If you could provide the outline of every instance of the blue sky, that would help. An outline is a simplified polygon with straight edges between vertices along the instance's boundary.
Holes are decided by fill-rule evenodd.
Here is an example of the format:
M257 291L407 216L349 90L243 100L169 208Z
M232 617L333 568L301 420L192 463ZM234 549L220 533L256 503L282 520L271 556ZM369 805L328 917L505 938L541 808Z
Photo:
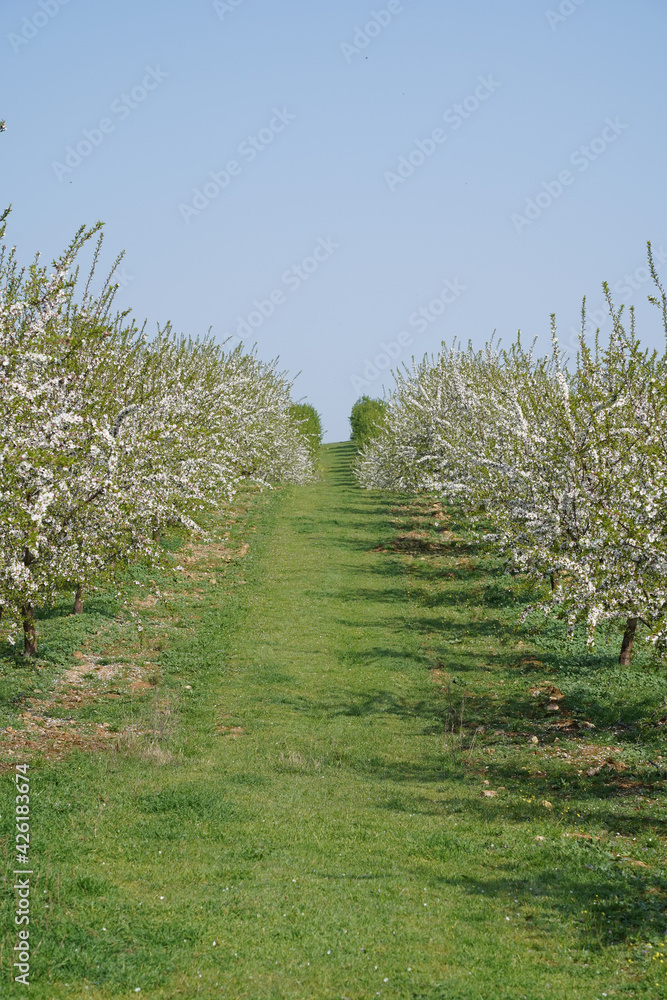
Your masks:
M237 335L298 376L294 394L312 401L323 415L329 441L348 438L350 406L362 392L378 396L392 382L386 370L458 337L482 345L494 332L508 342L519 329L546 342L550 312L557 313L562 344L571 344L583 294L599 310L603 279L615 286L617 301L637 305L642 339L661 347L659 318L646 304L645 243L651 238L667 277L667 221L665 215L667 5L661 0L515 0L510 4L476 0L464 4L430 0L338 0L334 3L263 0L115 0L4 0L0 13L3 135L0 139L0 204L14 204L9 236L26 258L38 249L53 257L81 223L105 220L107 260L126 250L119 303L153 326L169 320L185 334Z

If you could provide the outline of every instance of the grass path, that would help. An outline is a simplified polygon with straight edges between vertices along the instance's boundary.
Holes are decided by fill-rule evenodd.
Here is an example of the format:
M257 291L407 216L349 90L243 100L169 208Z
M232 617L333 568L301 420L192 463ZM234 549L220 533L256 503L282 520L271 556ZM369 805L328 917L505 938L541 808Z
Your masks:
M362 492L352 483L350 445L326 447L324 477L312 487L287 489L259 501L244 582L226 599L214 588L206 592L196 631L164 653L166 684L181 693L180 724L173 738L176 763L150 767L133 758L77 757L36 776L38 844L57 876L45 874L50 904L41 950L35 957L33 995L47 1000L142 996L306 1000L393 998L404 1000L466 1000L667 996L655 966L634 973L627 939L608 940L608 917L594 912L596 901L624 890L608 859L585 841L564 840L565 819L530 802L523 786L510 799L483 797L484 761L466 770L443 743L447 701L432 676L433 644L471 624L469 609L429 597L425 565L389 550L396 536L395 497ZM506 670L494 631L495 612L488 630L469 631L479 646L459 659L459 683L473 684L471 655L483 677L495 661L503 684Z

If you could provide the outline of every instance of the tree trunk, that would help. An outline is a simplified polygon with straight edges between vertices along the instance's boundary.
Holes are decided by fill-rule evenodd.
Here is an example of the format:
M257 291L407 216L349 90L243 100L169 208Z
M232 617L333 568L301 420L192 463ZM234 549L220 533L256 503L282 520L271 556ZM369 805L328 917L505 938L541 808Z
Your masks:
M622 646L618 664L625 665L630 665L632 656L633 644L638 622L638 618L628 618L622 642Z
M82 584L78 584L75 596L73 610L73 614L82 614L84 609L84 589Z
M37 653L37 645L36 628L34 618L34 610L32 604L26 604L21 608L22 613L24 636L24 656L36 657Z

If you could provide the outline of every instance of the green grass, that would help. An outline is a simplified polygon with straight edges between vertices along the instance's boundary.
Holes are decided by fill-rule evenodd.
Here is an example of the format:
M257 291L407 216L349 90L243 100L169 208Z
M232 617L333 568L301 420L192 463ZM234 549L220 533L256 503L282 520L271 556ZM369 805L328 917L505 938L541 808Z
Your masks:
M32 996L46 1000L124 997L183 998L452 1000L629 997L667 997L663 958L666 920L664 773L659 762L663 729L643 722L664 703L665 675L646 663L620 671L611 645L589 658L580 644L566 645L557 626L531 636L516 627L522 600L501 575L496 561L468 538L467 528L432 512L429 500L360 491L351 479L351 445L326 447L324 476L316 485L255 496L235 531L251 543L246 558L212 583L172 574L174 626L162 632L159 697L174 706L164 757L145 754L140 740L120 752L78 754L33 768L31 784L34 884ZM0 680L7 718L49 671L28 673L7 661ZM4 780L0 807L6 886L11 886L9 781ZM1 912L4 975L14 943L12 899L8 891ZM89 621L90 648L127 641ZM83 639L69 634L66 619L52 644L62 658ZM553 721L569 714L596 727L558 730ZM559 689L559 713L546 711L547 692ZM83 711L126 712L126 701ZM1 994L20 996L20 987L7 984ZM616 763L586 774L607 757ZM146 701L136 718L149 718Z

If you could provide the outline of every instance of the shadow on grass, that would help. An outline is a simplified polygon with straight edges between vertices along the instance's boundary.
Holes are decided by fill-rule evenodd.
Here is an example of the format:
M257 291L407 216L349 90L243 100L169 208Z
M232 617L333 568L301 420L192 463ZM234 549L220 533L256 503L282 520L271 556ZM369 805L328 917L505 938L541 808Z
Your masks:
M359 488L353 470L356 447L351 441L323 446L323 456L327 479L329 483L337 487L350 487Z
M666 883L662 877L652 876L650 886L645 886L642 880L618 869L613 863L591 851L572 845L570 852L562 847L552 852L548 862L536 857L532 867L532 878L519 879L510 875L483 879L470 876L434 879L435 884L480 899L512 900L512 920L545 932L553 922L565 918L573 927L578 925L581 947L596 951L611 945L634 943L639 939L653 940L662 938L667 930L667 919L663 911ZM560 863L551 870L554 859Z
M83 613L77 616L73 615L73 601L61 601L50 607L36 608L35 613L35 620L43 622L62 619L83 620L92 616L110 619L117 617L120 610L120 603L111 595L97 594L85 601Z
M447 673L473 682L482 670L496 672L496 679L525 679L525 690L517 694L496 683L493 696L474 691L467 710L470 722L478 726L508 725L519 729L526 720L553 738L560 730L552 724L561 717L590 722L598 730L612 730L620 742L633 743L640 735L649 746L663 738L663 733L640 731L641 726L664 706L663 716L667 719L667 676L651 662L649 655L640 649L631 668L620 667L617 661L620 636L612 632L600 638L600 649L592 653L587 649L585 633L579 628L573 641L567 639L565 623L548 620L538 628L518 625L519 614L538 594L533 588L504 581L499 561L487 560L473 571L467 567L452 570L451 560L443 559L440 569L432 563L411 563L407 569L399 557L380 559L368 571L392 582L383 588L360 586L346 589L339 596L350 606L360 600L368 609L374 604L397 608L392 620L376 620L364 623L370 628L396 627L406 597L431 614L405 615L402 627L428 639L431 666L442 664ZM531 698L530 689L537 685L556 684L561 690L559 716L546 712L546 700ZM396 630L397 650L355 652L356 662L376 662L380 654L391 659L401 659L405 645L400 631ZM412 583L416 577L420 582L406 591L398 582L407 572ZM527 643L536 651L517 654L517 645ZM339 624L358 628L358 622L339 620Z
M74 651L81 647L89 636L94 634L117 618L121 607L112 595L96 594L86 603L83 614L76 615L72 613L72 604L68 601L60 601L54 606L35 609L35 616L39 629L38 662L55 664L62 666L70 663ZM24 658L22 651L22 638L13 646L7 642L0 644L0 663L17 668L34 666L34 661Z

